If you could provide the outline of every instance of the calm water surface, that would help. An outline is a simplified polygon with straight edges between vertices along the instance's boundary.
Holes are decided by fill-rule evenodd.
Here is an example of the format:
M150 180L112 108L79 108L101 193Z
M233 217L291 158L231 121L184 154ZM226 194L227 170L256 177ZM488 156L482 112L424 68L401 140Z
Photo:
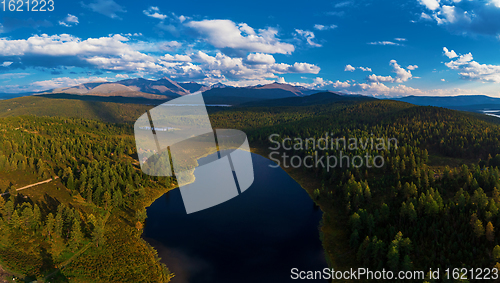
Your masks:
M153 246L157 249L162 260L176 275L173 282L207 283L212 282L222 283L251 282L297 282L291 279L291 268L303 270L321 270L327 266L319 237L319 224L322 214L304 190L280 168L270 168L273 162L259 155L252 154L255 176L254 184L243 193L229 201L206 210L187 215L178 189L171 191L154 202L147 210L148 217L143 236ZM307 280L307 282L327 282L321 281Z

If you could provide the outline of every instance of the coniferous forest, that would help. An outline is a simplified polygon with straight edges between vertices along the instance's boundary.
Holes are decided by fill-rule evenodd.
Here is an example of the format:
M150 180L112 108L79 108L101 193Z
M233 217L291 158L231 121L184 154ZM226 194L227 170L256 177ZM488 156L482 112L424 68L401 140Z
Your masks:
M279 134L278 140L325 137L365 139L372 137L397 140L397 146L380 151L370 148L344 152L351 155L381 154L386 161L380 168L346 167L331 169L317 167L287 170L307 191L324 213L320 229L326 258L331 267L344 269L363 266L381 270L421 270L455 268L500 268L500 140L500 125L496 118L433 107L423 107L395 101L376 101L356 102L345 101L337 103L299 107L211 108L209 114L214 128L240 129L247 133L251 148L264 156L272 145L268 136ZM7 272L18 277L41 280L50 278L51 282L167 282L175 276L160 262L154 249L140 238L146 218L145 207L168 190L176 187L176 179L147 176L140 171L130 117L122 122L83 118L71 114L71 102L57 100L68 114L54 116L42 111L21 113L0 119L0 264ZM304 156L317 154L321 156L340 155L337 148L292 150L290 154ZM48 181L38 186L17 191L25 185Z

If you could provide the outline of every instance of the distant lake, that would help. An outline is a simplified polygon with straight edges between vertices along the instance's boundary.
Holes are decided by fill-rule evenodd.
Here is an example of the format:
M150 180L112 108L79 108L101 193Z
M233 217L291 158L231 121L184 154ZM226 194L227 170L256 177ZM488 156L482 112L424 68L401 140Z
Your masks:
M254 184L243 193L227 202L202 211L187 215L178 189L173 190L155 201L147 210L148 217L143 236L158 252L163 261L176 276L173 283L211 283L232 283L239 282L258 283L295 282L291 278L291 268L302 270L321 270L327 266L319 235L319 225L322 215L321 210L315 206L308 194L282 169L269 167L273 162L259 155L252 154L255 176ZM307 282L328 282L322 281L307 280ZM203 165L203 158L198 162Z
M500 118L499 111L500 113L500 110L482 110L482 112L486 115L495 117Z

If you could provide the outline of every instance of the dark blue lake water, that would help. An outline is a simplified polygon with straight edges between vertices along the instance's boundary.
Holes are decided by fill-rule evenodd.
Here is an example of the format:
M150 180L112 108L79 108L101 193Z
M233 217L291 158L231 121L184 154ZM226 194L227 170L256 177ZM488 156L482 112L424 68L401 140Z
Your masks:
M282 169L269 167L273 162L259 155L252 154L255 176L253 185L243 193L229 201L208 209L188 215L185 210L179 189L175 189L155 201L147 210L148 217L143 236L158 252L163 261L176 275L173 282L207 283L212 282L220 283L261 282L297 282L291 279L291 268L303 270L321 270L327 266L319 235L319 228L322 212L313 202L305 191Z

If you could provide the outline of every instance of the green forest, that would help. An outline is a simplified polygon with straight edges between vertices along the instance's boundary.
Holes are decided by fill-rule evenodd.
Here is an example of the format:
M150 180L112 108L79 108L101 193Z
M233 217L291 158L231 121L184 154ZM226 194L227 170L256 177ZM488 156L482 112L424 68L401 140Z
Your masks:
M352 155L379 154L384 155L385 163L381 168L337 168L329 172L324 168L304 168L286 170L309 194L324 213L321 225L321 237L329 266L340 269L363 266L375 269L406 270L428 270L432 268L500 268L500 125L496 118L441 108L416 106L402 102L378 101L345 101L324 105L288 107L210 108L209 113L214 128L240 129L247 133L252 150L267 157L271 145L269 135L279 134L281 138L321 138L327 133L336 138L397 138L398 146L379 152L370 149L347 152ZM0 264L7 271L20 277L43 280L51 277L51 282L167 282L175 276L159 260L155 250L140 238L146 217L145 208L165 192L176 187L175 179L147 176L140 171L133 136L133 122L148 109L140 105L96 102L82 102L90 109L112 109L105 115L97 116L72 109L83 106L72 101L43 98L21 98L0 102L0 108L13 109L0 120L0 219ZM304 156L316 154L310 149L292 151L294 155ZM45 104L57 105L57 114L38 106ZM338 149L326 149L318 155L339 155ZM17 191L21 187L48 180L44 185Z
M0 199L0 229L0 264L20 277L42 280L47 278L52 282L168 282L173 276L166 267L159 263L155 250L141 239L141 230L146 217L145 207L156 198L175 186L168 178L149 178L138 169L138 164L133 158L135 147L130 125L115 125L92 120L25 116L1 119L0 150L0 191L5 194ZM48 179L53 181L46 184L24 190L17 191L21 186Z

